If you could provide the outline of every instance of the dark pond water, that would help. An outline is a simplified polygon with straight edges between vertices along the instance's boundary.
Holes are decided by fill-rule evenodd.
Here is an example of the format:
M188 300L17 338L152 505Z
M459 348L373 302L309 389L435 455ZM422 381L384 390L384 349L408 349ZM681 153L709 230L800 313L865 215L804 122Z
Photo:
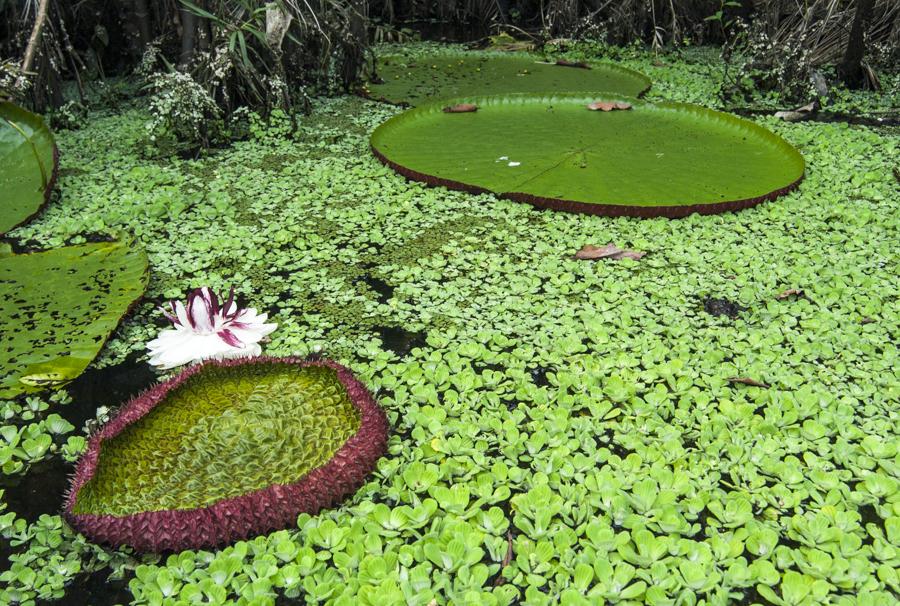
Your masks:
M71 584L66 586L65 597L58 601L37 601L37 606L59 606L63 604L67 606L107 606L126 605L131 603L133 599L131 592L127 589L128 580L114 580L108 579L109 570L101 570L93 573L79 575Z
M60 512L68 486L69 476L73 467L58 456L51 459L34 464L26 474L19 476L1 476L0 487L4 489L4 499L8 511L14 511L17 517L21 517L32 523L45 514L54 515Z
M97 409L102 406L109 408L119 407L132 397L152 386L157 381L157 374L145 360L141 360L142 352L133 352L122 363L104 368L88 370L71 383L66 388L72 399L71 403L61 408L58 412L80 430L87 420L95 418Z
M426 336L424 333L408 331L402 328L394 326L382 326L377 328L378 333L384 348L394 352L397 356L402 357L410 353L411 350L417 347L424 347L426 344Z
M737 317L742 312L747 309L727 299L721 298L714 298L710 297L703 300L703 306L705 311L709 314L715 316L727 316L733 319Z

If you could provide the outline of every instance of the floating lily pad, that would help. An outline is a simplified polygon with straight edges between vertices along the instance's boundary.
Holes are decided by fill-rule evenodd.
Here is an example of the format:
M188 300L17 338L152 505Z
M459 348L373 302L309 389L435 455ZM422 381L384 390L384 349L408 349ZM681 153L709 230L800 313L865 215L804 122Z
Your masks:
M395 55L379 57L377 74L381 79L381 83L369 83L367 87L371 97L393 103L402 103L415 106L435 100L470 95L486 95L515 93L592 92L603 91L637 97L650 88L651 80L639 72L607 63L590 64L587 68L559 65L536 56L500 56L489 54L449 53L426 58Z
M415 108L393 118L376 129L371 138L372 150L381 160L408 178L471 192L488 192L539 206L590 214L681 217L693 212L714 213L745 208L787 192L797 185L804 174L804 161L800 153L780 137L750 121L689 104L643 102L633 99L604 96L603 100L626 101L632 105L627 111L590 111L587 106L599 100L597 96L575 95L548 96L520 95L460 98ZM448 113L441 110L448 103L468 103L478 106L477 112Z
M143 295L148 282L148 260L143 250L127 242L107 242L88 244L29 254L14 254L0 249L0 326L0 399L60 386L77 377L96 356L109 336L135 301Z
M117 416L94 436L77 468L64 512L72 525L94 541L116 545L128 544L141 551L177 550L212 546L295 524L298 513L314 513L356 490L386 450L387 422L384 413L350 371L333 362L303 362L293 359L256 358L249 360L218 361L195 366L127 403Z
M11 103L1 102L0 107L0 189L3 193L0 199L0 234L7 232L36 214L48 199L57 175L57 151L52 134L42 118Z

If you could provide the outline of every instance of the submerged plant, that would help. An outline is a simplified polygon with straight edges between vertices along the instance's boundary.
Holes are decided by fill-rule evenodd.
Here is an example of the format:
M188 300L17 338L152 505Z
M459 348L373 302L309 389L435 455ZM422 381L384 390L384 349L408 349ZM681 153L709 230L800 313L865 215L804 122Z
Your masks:
M169 310L162 308L164 314L174 327L162 331L157 338L149 342L150 363L163 369L169 369L192 362L215 358L222 359L259 356L261 352L260 341L277 328L277 324L266 322L268 314L258 314L255 308L239 308L234 299L234 287L230 292L227 300L221 306L217 295L208 287L202 287L190 293L186 305L179 301L171 301Z
M215 545L294 524L299 512L315 513L357 489L385 451L387 439L387 418L363 385L345 368L330 361L306 362L291 358L258 358L251 360L214 361L189 368L176 377L127 402L118 415L93 436L77 468L64 511L71 524L94 541L116 545L128 544L141 551L177 550Z

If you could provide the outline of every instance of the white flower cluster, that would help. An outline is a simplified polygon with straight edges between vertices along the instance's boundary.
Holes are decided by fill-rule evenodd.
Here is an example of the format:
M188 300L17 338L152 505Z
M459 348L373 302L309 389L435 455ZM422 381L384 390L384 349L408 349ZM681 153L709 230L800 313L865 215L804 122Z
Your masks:
M172 135L179 141L194 141L200 138L204 123L209 120L219 118L221 112L214 100L204 88L187 73L176 71L153 74L150 79L152 88L155 92L150 101L150 110L153 118L148 122L147 127L151 140L155 141L160 135Z

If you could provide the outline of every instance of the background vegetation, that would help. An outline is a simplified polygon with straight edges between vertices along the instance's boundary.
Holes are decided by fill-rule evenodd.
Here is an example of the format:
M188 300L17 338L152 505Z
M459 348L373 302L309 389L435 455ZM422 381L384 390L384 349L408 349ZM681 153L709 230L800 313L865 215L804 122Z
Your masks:
M879 87L879 71L900 56L900 4L891 0L813 0L801 3L790 0L549 0L278 0L268 3L257 0L90 0L74 3L55 0L0 0L0 94L24 101L40 111L60 107L72 99L83 106L91 98L88 90L109 77L138 73L150 92L166 91L194 109L195 116L182 117L182 121L225 122L243 105L267 114L272 109L306 108L309 91L328 92L353 87L371 66L371 41L398 41L411 37L410 22L439 21L454 23L457 34L469 38L506 29L540 47L573 38L611 45L645 44L657 49L712 44L722 46L724 59L735 66L732 85L739 94L749 85L802 97L811 90L826 91L831 76L852 87ZM207 144L225 125L196 126L182 123L174 126ZM66 81L75 82L76 95L66 94ZM822 75L821 69L835 65L837 73Z

